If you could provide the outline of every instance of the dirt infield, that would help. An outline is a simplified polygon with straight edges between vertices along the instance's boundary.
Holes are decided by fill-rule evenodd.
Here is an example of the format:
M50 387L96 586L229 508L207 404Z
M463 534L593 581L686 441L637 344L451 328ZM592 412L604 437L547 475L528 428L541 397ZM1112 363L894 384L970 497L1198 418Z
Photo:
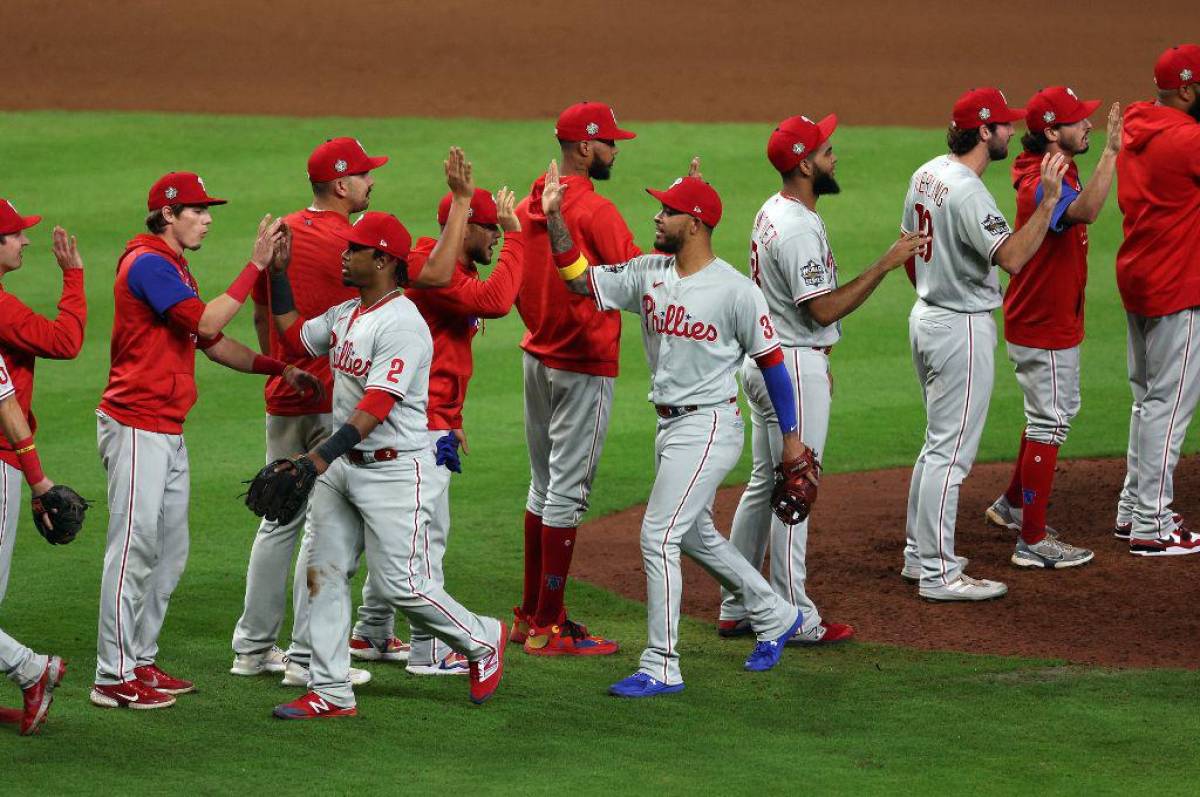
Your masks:
M1081 568L1062 571L1029 571L1008 564L1016 536L983 522L984 510L1009 483L1010 464L977 465L962 487L955 552L970 558L969 574L1006 581L1011 591L1001 600L977 604L934 604L923 601L898 574L902 561L908 469L833 475L824 479L811 530L808 557L811 596L826 618L855 625L860 640L930 649L1060 658L1073 662L1119 666L1200 668L1200 620L1190 608L1200 603L1200 584L1195 557L1139 558L1127 553L1127 544L1111 536L1115 499L1125 472L1123 460L1082 460L1060 463L1048 519L1069 542L1096 550L1096 560ZM638 538L642 506L584 524L572 574L637 600L646 599ZM718 586L705 572L685 558L684 613L715 622L719 600ZM1200 507L1200 456L1181 461L1175 484L1180 510L1195 517ZM717 527L727 533L741 489L731 487L720 492L715 509Z
M628 0L578 7L540 0L499 3L459 0L431 3L367 1L341 5L305 0L252 4L231 0L191 3L154 0L8 0L0 5L0 26L11 32L0 51L0 69L6 78L0 108L102 109L339 116L463 116L487 118L553 118L564 105L583 99L608 100L622 118L703 121L773 121L797 113L839 112L844 121L857 124L944 125L954 96L974 85L999 85L1018 103L1046 84L1069 83L1086 95L1125 102L1149 95L1153 60L1180 30L1182 2L1097 0L1088 4L1049 4L1025 0L998 5L928 0L898 0L814 5L783 0L644 3Z

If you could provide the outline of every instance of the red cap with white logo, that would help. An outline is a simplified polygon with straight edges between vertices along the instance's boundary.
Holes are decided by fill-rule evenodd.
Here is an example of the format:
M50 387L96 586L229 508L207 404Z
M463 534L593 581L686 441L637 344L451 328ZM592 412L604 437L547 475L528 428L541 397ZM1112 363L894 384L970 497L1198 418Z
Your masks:
M496 204L491 194L484 189L476 188L468 212L468 222L484 226L493 227L498 226L498 212ZM439 204L437 218L439 225L447 224L454 193L450 192L443 197Z
M622 140L632 139L636 137L635 133L620 128L611 107L603 103L586 101L569 107L560 114L555 129L556 138L561 141Z
M690 176L677 179L665 192L649 188L645 190L667 207L695 217L710 227L716 227L722 217L722 204L719 196L713 187L702 179Z
M388 156L370 157L356 138L342 137L328 140L315 149L308 160L307 169L310 181L320 183L327 182L350 175L362 174L382 166L388 162Z
M349 242L362 246L381 250L401 260L405 260L409 254L411 246L411 235L400 221L391 214L373 211L364 213L350 228L340 233L341 237Z
M833 133L837 125L837 118L835 114L830 114L818 122L814 122L806 116L794 116L782 121L772 133L768 141L767 156L774 167L781 173L791 172L804 159L817 150Z
M1159 90L1174 90L1193 83L1200 83L1200 46L1193 44L1185 44L1170 48L1161 55L1155 64L1154 75L1156 85Z
M22 216L8 200L0 199L0 235L6 235L19 232L38 224L42 217L37 215Z
M169 205L207 206L227 204L226 200L208 196L203 180L196 174L189 172L170 172L154 183L149 192L147 206L148 210L153 211Z
M1101 104L1099 100L1081 101L1071 88L1063 86L1055 86L1039 90L1028 102L1025 111L1026 127L1032 132L1039 133L1051 126L1077 123L1091 116Z
M957 128L964 130L975 129L985 124L1000 123L1010 123L1023 119L1025 115L1025 108L1010 108L1003 93L995 88L979 88L968 91L957 100L953 108L952 121Z

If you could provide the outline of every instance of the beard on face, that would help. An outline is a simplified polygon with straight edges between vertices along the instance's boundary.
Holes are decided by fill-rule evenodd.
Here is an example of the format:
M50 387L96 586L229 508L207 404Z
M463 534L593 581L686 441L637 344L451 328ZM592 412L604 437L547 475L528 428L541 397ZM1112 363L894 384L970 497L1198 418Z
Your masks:
M655 248L662 252L669 254L677 254L681 248L683 243L682 236L672 236L664 230L656 235L655 244Z
M602 162L600 158L596 157L592 161L588 168L588 175L590 179L601 181L611 179L612 162L606 163Z
M818 172L813 183L813 191L816 196L831 195L839 194L841 189L832 173L828 172Z
M995 161L1001 161L1006 159L1008 154L1008 146L1007 141L1002 141L997 137L993 137L987 141L987 149L990 160Z

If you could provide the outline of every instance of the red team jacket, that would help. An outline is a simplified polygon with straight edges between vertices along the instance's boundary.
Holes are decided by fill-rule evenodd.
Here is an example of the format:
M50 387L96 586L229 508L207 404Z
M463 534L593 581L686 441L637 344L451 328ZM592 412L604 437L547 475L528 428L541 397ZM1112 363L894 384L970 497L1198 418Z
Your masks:
M527 330L520 347L550 368L601 376L616 377L618 372L620 327L620 311L598 311L592 298L572 293L562 280L553 261L541 200L544 183L544 176L533 183L530 196L520 202L516 210L525 238L524 275L516 305ZM622 263L641 254L628 227L611 201L597 194L590 178L566 175L562 180L566 187L562 204L562 214L575 242L593 265Z
M1130 104L1125 114L1122 147L1117 159L1118 203L1123 214L1124 240L1117 253L1117 283L1127 312L1155 318L1200 305L1200 123L1182 111L1148 102Z
M18 402L32 431L36 431L36 420L31 410L34 386L34 373L36 358L71 359L77 356L82 346L87 314L83 269L69 269L63 273L63 287L56 317L52 321L36 313L0 285L0 355L6 361ZM20 468L15 452L5 436L0 433L0 460L15 468Z
M462 412L468 384L473 372L472 339L480 327L480 319L503 317L511 308L522 281L524 253L523 233L506 233L496 268L488 279L482 281L475 266L458 263L450 284L436 289L409 288L405 294L417 307L429 327L433 343L433 356L429 379L427 414L429 430L461 429L463 425ZM408 260L410 279L419 274L437 243L434 238L420 238L413 247Z
M346 248L346 240L337 234L350 226L348 219L337 212L307 209L287 215L284 220L292 232L292 253L288 271L297 310L303 321L319 316L329 308L358 296L357 290L343 285L341 274L341 254ZM290 354L282 344L274 323L269 323L269 356L312 373L325 382L325 398L314 395L304 397L294 390L278 375L269 377L264 388L267 414L279 416L296 416L331 412L333 379L328 357L312 358ZM270 308L269 272L263 272L254 286L253 297L256 304Z
M1020 272L1010 280L1004 298L1005 340L1017 345L1043 349L1064 349L1079 345L1084 338L1084 292L1087 279L1087 224L1061 225L1061 215L1082 189L1077 166L1072 162L1064 178L1064 193L1042 245ZM1017 191L1016 229L1023 227L1036 210L1040 200L1039 192L1041 155L1022 151L1012 165L1013 184Z

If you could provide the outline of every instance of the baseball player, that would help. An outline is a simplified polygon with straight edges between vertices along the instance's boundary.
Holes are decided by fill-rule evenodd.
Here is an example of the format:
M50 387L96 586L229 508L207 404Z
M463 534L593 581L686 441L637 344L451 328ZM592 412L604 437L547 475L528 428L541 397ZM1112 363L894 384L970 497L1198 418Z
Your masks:
M641 530L641 545L647 580L648 643L636 673L610 686L610 695L635 698L679 692L684 686L679 667L678 628L681 588L680 551L686 552L742 601L759 641L744 665L750 671L768 670L779 661L785 642L799 630L804 619L800 611L774 592L764 578L712 525L712 505L718 486L741 455L744 433L737 402L736 372L747 354L761 366L782 434L783 457L790 460L806 452L797 432L794 397L764 295L753 283L711 252L711 235L721 216L721 202L715 190L698 177L679 178L667 191L646 190L663 204L655 218L655 249L666 254L636 257L622 264L588 267L588 259L574 241L560 209L565 188L552 162L541 199L559 272L572 291L591 298L598 309L639 312L651 379L650 399L659 417L655 448L656 474Z
M1200 45L1188 44L1167 49L1156 62L1154 71L1158 102L1133 102L1124 114L1123 143L1117 161L1119 205L1123 215L1124 239L1117 254L1117 279L1128 322L1128 374L1133 395L1126 477L1118 503L1115 535L1129 540L1129 553L1141 556L1168 556L1200 553L1200 540L1173 511L1173 475L1183 440L1200 395L1200 289L1195 276L1200 270L1200 238L1195 221L1200 217Z
M6 592L21 505L22 475L35 497L45 493L55 484L43 474L33 436L38 424L31 410L36 358L71 359L79 354L86 324L86 304L82 262L75 239L58 226L53 231L53 252L64 277L58 315L52 320L36 313L0 285L0 431L0 565L0 603ZM21 710L0 709L0 721L18 723L21 735L37 734L44 722L56 688L66 673L66 664L60 657L35 653L0 629L0 670L23 690L24 703ZM25 231L40 222L40 216L21 216L9 201L0 199L0 280L22 266L23 249L31 243Z
M819 197L841 191L834 175L837 159L830 139L838 123L835 114L815 122L802 115L786 119L770 134L767 157L782 177L784 187L765 202L756 217L750 240L750 275L764 292L794 395L801 442L817 453L825 449L832 393L829 352L841 337L840 320L866 301L888 272L902 266L923 242L917 234L903 236L876 263L846 285L838 286L837 267L822 219L814 210ZM849 625L825 621L805 590L808 520L789 526L770 511L776 465L781 460L782 438L761 369L753 359L747 357L740 372L751 410L753 464L750 478L733 518L730 541L757 569L761 569L769 543L771 551L770 583L775 592L802 611L805 623L791 642L802 644L829 644L851 639L855 630ZM731 591L724 590L717 631L725 638L752 633L745 609Z
M431 508L426 499L426 479L436 467L428 441L427 397L433 346L429 330L413 302L403 296L411 238L399 220L387 213L367 212L344 234L348 245L343 257L343 280L361 295L305 322L294 309L290 288L282 272L272 274L272 314L287 347L314 357L327 354L334 373L333 434L305 456L320 475L310 500L311 524L307 574L310 603L309 635L312 648L310 691L295 701L275 707L274 715L284 720L354 716L357 712L349 674L350 653L346 642L351 630L349 582L364 551L380 598L405 613L412 627L441 639L470 660L470 698L478 704L488 700L501 680L507 627L500 621L471 613L425 575Z
M313 193L312 206L283 218L291 237L291 264L287 270L298 297L298 311L307 320L358 294L341 283L341 254L346 244L339 234L350 227L349 214L367 210L374 181L372 172L387 163L387 156L370 157L357 139L345 137L328 140L315 148L308 161L307 170ZM306 686L310 652L306 641L307 600L303 556L297 557L292 593L294 617L291 646L286 657L276 645L286 608L287 574L305 521L303 513L284 525L263 519L250 554L243 614L234 630L232 674L251 676L266 672L283 672L285 685ZM254 286L255 322L262 352L324 378L325 394L300 396L280 377L270 377L265 386L268 463L317 444L331 429L332 376L326 358L290 357L283 349L269 316L269 279L263 274ZM374 646L364 645L363 657L402 660L408 657L408 644L391 635ZM448 280L452 258L442 257L421 276L441 278L436 269L443 269ZM446 167L453 163L455 175L464 168L462 152L452 148ZM358 684L370 679L368 671L354 669L351 675Z
M434 352L430 371L427 444L437 465L426 472L423 491L431 513L424 563L426 580L440 587L444 584L442 562L449 532L449 490L452 473L461 473L459 446L467 452L462 413L467 389L473 371L472 340L482 328L483 320L504 317L510 310L521 282L523 262L521 229L514 213L514 195L505 187L494 197L484 189L475 189L468 213L469 222L461 234L448 228L454 193L447 194L439 203L438 218L443 240L458 240L457 267L451 284L441 289L408 289L405 294L414 304L429 327ZM377 651L377 641L393 636L394 609L381 598L377 579L369 572L350 644L351 656L363 658L362 651ZM467 659L426 632L414 628L406 670L416 675L467 675L470 669ZM420 271L440 241L423 237L416 242L408 258L409 277ZM490 264L503 229L504 243L496 269L487 280L480 278L477 266Z
M991 161L1005 159L1014 121L1024 117L1024 109L1011 109L999 89L983 88L967 91L955 103L947 138L950 153L930 160L913 174L905 201L900 230L929 238L911 263L918 298L909 317L910 346L927 414L925 440L913 471L908 504L904 576L919 578L919 596L935 601L977 601L1001 597L1008 591L1004 583L967 576L954 551L954 532L959 488L974 462L992 390L996 329L992 312L1002 301L994 264L1015 276L1040 248L1059 198L1067 161L1061 153L1043 156L1040 167L1042 198L1024 226L1014 233L980 178Z
M1046 154L1063 154L1069 165L1063 180L1062 192L1043 243L1021 272L1011 278L1004 297L1005 339L1025 400L1026 426L1022 434L1016 466L1008 490L985 511L988 521L1021 533L1010 561L1020 567L1058 569L1083 565L1093 560L1093 552L1067 544L1045 522L1058 451L1080 406L1079 347L1084 335L1084 288L1087 277L1087 227L1097 219L1111 187L1120 143L1121 121L1119 107L1114 103L1108 115L1108 139L1091 182L1084 188L1074 157L1089 150L1090 117L1100 101L1081 101L1069 87L1057 86L1038 91L1026 105L1027 134L1022 138L1023 150L1012 166L1012 180L1017 192L1017 230L1024 226L1039 204L1041 161Z
M201 179L195 173L171 172L154 183L148 195L147 232L130 239L118 262L114 291L114 317L109 382L97 410L98 448L108 476L109 525L101 589L96 678L90 699L96 706L156 709L174 705L175 695L193 691L193 682L169 675L157 666L158 638L172 594L182 574L188 553L189 463L182 425L197 396L194 377L195 349L200 348L212 361L241 372L283 376L294 389L320 391L321 380L296 367L256 353L220 332L246 301L260 272L269 264L282 222L262 219L250 262L222 295L206 304L198 298L198 287L182 254L199 249L213 220L209 209L226 201L209 196Z

